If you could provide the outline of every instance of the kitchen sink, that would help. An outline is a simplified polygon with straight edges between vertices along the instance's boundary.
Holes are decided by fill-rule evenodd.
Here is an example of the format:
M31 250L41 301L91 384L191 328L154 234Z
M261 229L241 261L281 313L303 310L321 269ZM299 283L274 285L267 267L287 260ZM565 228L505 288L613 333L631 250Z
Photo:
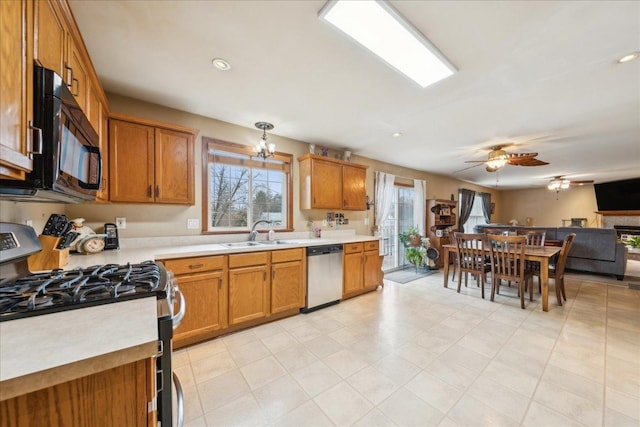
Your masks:
M256 243L264 245L271 245L290 244L295 244L297 243L293 241L281 240L273 240L271 241L264 241L254 242Z
M227 243L221 244L224 246L232 248L243 247L249 247L258 246L261 244L260 243L253 241L242 241L244 242L239 242Z

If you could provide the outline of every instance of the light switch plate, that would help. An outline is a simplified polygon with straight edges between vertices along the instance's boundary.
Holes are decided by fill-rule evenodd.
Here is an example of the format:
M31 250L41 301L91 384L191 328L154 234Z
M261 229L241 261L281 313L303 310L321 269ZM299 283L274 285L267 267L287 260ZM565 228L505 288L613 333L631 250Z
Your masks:
M200 227L200 223L199 219L187 219L187 229L199 229Z

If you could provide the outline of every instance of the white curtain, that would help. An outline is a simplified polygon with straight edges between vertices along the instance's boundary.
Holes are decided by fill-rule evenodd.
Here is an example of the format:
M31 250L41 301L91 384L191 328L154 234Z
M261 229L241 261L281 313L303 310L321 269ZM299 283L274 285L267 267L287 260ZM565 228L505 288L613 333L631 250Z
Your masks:
M393 202L395 175L381 172L375 172L375 224L380 228L385 220L389 215L391 211Z
M426 181L414 179L414 190L413 213L413 222L417 227L421 235L425 237L425 225L426 195Z

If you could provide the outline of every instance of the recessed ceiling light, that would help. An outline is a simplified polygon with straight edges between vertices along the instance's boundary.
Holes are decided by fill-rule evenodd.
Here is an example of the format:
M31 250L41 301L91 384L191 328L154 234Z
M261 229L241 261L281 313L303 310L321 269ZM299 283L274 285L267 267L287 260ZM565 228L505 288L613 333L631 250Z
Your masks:
M215 58L212 60L212 64L218 69L222 71L226 71L230 69L231 68L231 64L227 61L221 58Z
M620 63L625 63L633 60L638 58L639 56L639 52L635 52L625 55L619 59L618 60L617 62Z
M457 70L431 42L403 17L386 1L364 0L339 0L327 2L319 14L319 18L328 22L339 29L424 88L455 73Z
M403 135L401 132L396 132L391 135L394 137L399 137Z

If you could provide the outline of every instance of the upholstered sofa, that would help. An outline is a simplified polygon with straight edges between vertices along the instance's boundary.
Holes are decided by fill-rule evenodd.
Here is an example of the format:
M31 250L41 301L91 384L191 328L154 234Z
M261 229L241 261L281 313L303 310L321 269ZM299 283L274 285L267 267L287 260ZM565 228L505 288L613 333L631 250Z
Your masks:
M482 233L486 227L503 231L515 232L519 230L542 230L546 231L545 239L561 241L570 233L575 233L576 237L569 253L566 266L567 269L583 271L592 273L609 274L615 275L618 280L622 280L624 275L627 263L627 249L624 244L617 241L617 235L615 229L566 227L539 227L513 226L500 224L475 225L475 232Z

